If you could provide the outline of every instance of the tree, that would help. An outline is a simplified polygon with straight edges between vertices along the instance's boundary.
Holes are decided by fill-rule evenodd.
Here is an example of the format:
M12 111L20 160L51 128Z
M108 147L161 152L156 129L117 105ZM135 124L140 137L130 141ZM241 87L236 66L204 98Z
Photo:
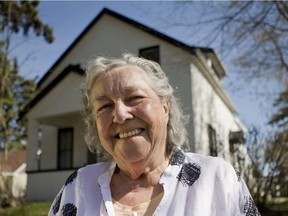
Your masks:
M288 140L287 131L284 133L280 133L276 131L263 132L258 128L252 127L249 132L248 138L247 143L248 141L249 154L253 162L253 166L255 181L251 181L247 182L249 187L254 197L254 199L260 211L268 207L268 202L271 202L271 198L279 196L288 196L287 177L287 169L288 161L287 163L288 151Z
M178 26L187 27L193 31L191 35L194 37L194 34L201 29L206 29L206 33L199 41L202 45L207 46L213 45L218 47L222 54L229 54L234 51L235 61L236 65L241 69L242 75L248 78L266 77L269 75L282 81L282 77L287 81L288 69L288 2L281 1L242 1L220 2L207 2L203 3L195 2L176 2L174 8L174 14L178 13L179 17L177 23L170 19L166 19L166 23L170 21L171 26ZM188 11L193 11L196 6L199 19L195 19ZM200 8L198 4L202 4Z
M288 109L288 89L286 86L286 90L282 92L279 96L275 101L274 106L278 109L276 113L272 115L271 120L270 118L269 124L274 125L276 124L281 127L287 127Z
M12 35L22 33L24 37L28 37L32 29L36 36L42 36L47 43L52 43L54 39L52 28L48 25L43 23L39 18L37 8L39 4L39 1L0 1L0 32L1 36L0 43L0 108L1 106L0 115L0 146L6 150L18 146L25 136L25 128L23 127L24 121L18 119L18 114L35 94L35 81L27 79L19 74L17 59L10 56Z

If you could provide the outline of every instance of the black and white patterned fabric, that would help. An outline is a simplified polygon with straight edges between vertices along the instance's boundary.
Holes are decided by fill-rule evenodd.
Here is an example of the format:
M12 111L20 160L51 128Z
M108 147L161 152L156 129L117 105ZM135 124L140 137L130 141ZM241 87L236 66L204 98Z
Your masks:
M176 148L173 153L170 164L173 165L178 165L178 166L182 165L185 161L185 155L184 151L180 148Z
M192 186L194 182L198 179L201 173L201 171L200 166L194 163L186 163L182 166L181 170L178 175L177 178L182 184L182 185L186 187L188 186Z
M258 215L260 216L260 214L252 198L250 197L252 196L249 196L245 197L246 202L245 200L244 210L245 216L258 216Z
M237 179L240 183L241 179L241 175L240 172L236 169L234 167L237 178Z
M67 203L63 206L62 211L63 216L76 216L77 214L77 207L72 203Z
M164 195L159 205L154 212L154 216L187 216L191 215L212 216L241 216L258 216L260 215L255 204L252 199L248 189L239 172L234 169L230 164L219 158L200 155L192 153L185 153L179 148L174 151L169 165L166 169L161 178L159 183L163 185ZM115 216L110 188L110 182L117 164L113 163L100 163L86 166L72 173L68 178L63 187L55 199L48 214L50 216L95 216Z
M55 200L52 206L52 211L55 216L58 212L59 212L61 200L63 191L61 191L57 196L55 199Z

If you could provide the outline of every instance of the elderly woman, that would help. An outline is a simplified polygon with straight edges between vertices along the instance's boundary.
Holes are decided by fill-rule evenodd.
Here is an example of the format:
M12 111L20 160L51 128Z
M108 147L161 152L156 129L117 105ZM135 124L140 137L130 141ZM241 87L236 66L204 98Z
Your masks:
M116 59L100 57L89 62L86 72L83 90L84 94L84 111L87 128L85 137L90 150L103 156L104 162L88 165L76 171L70 176L52 204L49 215L78 215L82 216L103 215L145 215L178 216L185 215L206 216L259 215L245 183L231 165L219 158L200 155L182 151L188 146L185 125L186 119L177 103L173 94L173 90L165 74L157 63L125 53L120 59Z

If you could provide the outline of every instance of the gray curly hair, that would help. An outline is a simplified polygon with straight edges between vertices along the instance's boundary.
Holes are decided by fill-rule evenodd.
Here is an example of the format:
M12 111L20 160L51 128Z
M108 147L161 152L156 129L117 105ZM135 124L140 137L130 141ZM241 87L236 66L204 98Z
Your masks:
M167 131L167 138L166 151L167 155L171 154L174 148L181 147L184 149L188 149L188 141L187 132L185 126L188 121L188 117L184 115L182 110L178 104L173 92L173 88L169 83L168 79L158 63L139 57L133 55L128 53L124 53L121 58L114 58L98 57L89 61L85 71L85 77L82 85L83 99L83 110L84 121L86 125L86 129L84 137L87 145L90 151L97 154L101 159L103 161L112 160L111 156L104 150L99 140L94 111L94 105L92 95L92 91L95 81L103 74L108 72L113 68L125 65L133 65L142 68L150 77L154 82L153 89L162 101L167 101L169 109L169 117Z

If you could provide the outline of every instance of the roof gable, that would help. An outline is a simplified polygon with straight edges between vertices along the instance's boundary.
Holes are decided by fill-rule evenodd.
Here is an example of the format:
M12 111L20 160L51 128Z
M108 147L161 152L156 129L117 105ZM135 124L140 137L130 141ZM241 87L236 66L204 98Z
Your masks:
M202 52L206 53L215 54L214 50L210 48L207 48L190 46L173 38L168 36L153 29L138 22L121 15L106 8L104 8L90 23L84 30L72 43L64 52L60 57L51 67L41 79L38 83L39 88L53 71L75 46L80 42L93 26L97 24L100 19L105 15L109 15L133 26L143 31L163 40L167 42L183 49L193 54L195 53L195 49L201 49ZM216 63L219 64L219 62Z
M33 107L57 84L72 70L73 70L82 74L85 72L80 68L80 65L72 65L65 66L65 64L72 64L69 59L69 55L74 52L77 48L84 40L85 36L88 36L88 32L91 32L93 27L98 23L100 25L100 19L102 22L104 16L108 16L124 23L125 24L135 28L141 31L173 46L181 49L186 52L190 54L196 55L200 49L204 57L204 61L212 60L214 66L217 65L216 72L219 77L225 75L225 70L222 65L213 49L207 48L202 48L190 46L172 38L155 30L130 19L112 11L108 9L103 9L75 40L52 66L48 71L42 78L38 83L38 88L39 92L35 98L26 106L24 110L20 115L21 118ZM77 63L74 61L75 64L79 64Z
M74 72L82 75L84 72L80 67L80 65L68 65L55 79L40 92L35 96L37 97L33 98L30 102L20 114L20 118L21 118L31 109L44 97L59 83L66 77L69 73Z

